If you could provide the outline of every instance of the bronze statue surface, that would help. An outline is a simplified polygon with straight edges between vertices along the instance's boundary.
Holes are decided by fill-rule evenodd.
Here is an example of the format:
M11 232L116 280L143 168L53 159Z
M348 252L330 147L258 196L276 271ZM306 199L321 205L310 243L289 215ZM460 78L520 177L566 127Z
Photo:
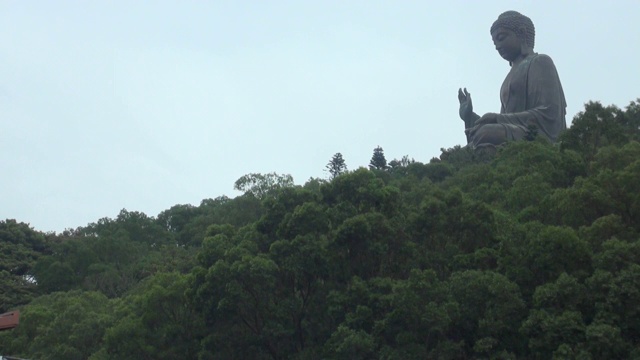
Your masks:
M553 142L557 140L561 131L565 129L566 102L559 77L553 61L549 56L533 52L535 41L535 29L531 19L515 11L507 11L499 16L492 26L490 31L495 46L500 56L509 62L511 68L504 81L500 90L501 109L499 113L486 113L481 117L474 112L470 93L465 89L459 89L458 96L460 104L459 114L465 123L465 131L469 145L473 147L502 144L508 141L523 139L533 129Z

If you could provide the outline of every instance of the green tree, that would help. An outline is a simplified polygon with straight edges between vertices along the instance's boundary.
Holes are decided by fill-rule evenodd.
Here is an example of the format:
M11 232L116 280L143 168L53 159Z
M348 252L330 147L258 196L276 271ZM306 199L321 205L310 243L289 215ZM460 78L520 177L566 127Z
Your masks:
M523 342L517 332L523 319L526 315L526 308L518 285L500 274L490 271L484 272L472 270L452 274L449 280L452 298L459 304L460 311L459 316L453 319L449 335L453 339L461 340L474 352L481 356L491 357L504 351L517 353L522 350Z
M625 111L613 105L604 107L600 102L588 102L585 106L585 110L577 114L574 118L571 127L560 136L561 149L571 149L576 151L583 155L588 161L592 160L600 147L611 145L619 146L624 144L631 140L640 141L640 99L635 102L631 102Z
M115 313L118 318L117 322L105 332L104 345L100 352L108 358L129 359L176 359L180 358L195 359L200 349L200 340L203 336L204 324L203 320L192 305L190 300L185 293L189 284L186 276L176 273L160 273L145 280L133 293L117 303Z
M187 205L177 205L160 213L157 220L159 224L172 234L175 242L180 246L199 247L206 235L207 228L212 225L229 224L240 227L256 221L263 213L263 208L260 199L250 194L245 194L232 199L225 196L220 196L214 199L203 199L198 207Z
M242 176L234 183L234 189L252 195L257 198L262 199L267 195L270 194L279 189L294 186L293 178L290 174L280 175L274 172L266 174L253 173Z
M69 232L56 237L56 241L52 246L51 254L40 257L33 268L33 274L42 293L80 289L100 292L111 298L122 296L144 278L160 271L186 271L192 262L188 255L193 255L188 248L176 246L174 235L161 226L157 220L141 213L122 210L115 220L104 218L74 232Z
M415 163L415 161L412 157L411 160L408 155L404 155L400 160L396 159L393 160L389 162L389 166L392 170L393 169L401 167L406 167L410 165L411 164Z
M33 268L38 260L49 251L49 245L45 235L34 230L27 224L18 222L14 220L0 221L0 313L8 311L18 306L29 302L36 293L36 285Z
M341 153L336 153L329 162L326 166L326 171L328 171L330 175L330 179L333 179L347 171L347 166L345 162Z
M387 163L386 159L384 155L384 151L381 146L377 146L374 150L373 155L370 161L369 168L372 170L386 170L388 166L387 167Z
M390 300L392 306L381 321L375 324L382 342L380 351L386 358L393 359L455 358L464 357L464 352L460 342L447 338L454 319L459 318L460 308L451 296L447 284L438 280L436 273L432 270L422 270L414 269L407 280L400 280L395 282Z
M3 333L0 337L0 346L5 354L9 354L23 358L79 360L89 359L91 355L99 351L105 331L115 320L113 310L113 303L101 293L91 292L73 291L69 292L59 292L39 297L21 310L20 326L9 332Z

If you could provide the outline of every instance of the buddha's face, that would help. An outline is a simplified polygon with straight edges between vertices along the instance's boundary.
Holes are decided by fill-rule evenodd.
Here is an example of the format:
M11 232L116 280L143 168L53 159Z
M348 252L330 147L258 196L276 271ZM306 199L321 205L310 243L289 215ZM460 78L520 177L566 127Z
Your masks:
M492 34L492 39L497 50L501 57L506 60L511 62L518 58L522 53L522 39L518 37L515 32L509 29L502 27L498 27Z

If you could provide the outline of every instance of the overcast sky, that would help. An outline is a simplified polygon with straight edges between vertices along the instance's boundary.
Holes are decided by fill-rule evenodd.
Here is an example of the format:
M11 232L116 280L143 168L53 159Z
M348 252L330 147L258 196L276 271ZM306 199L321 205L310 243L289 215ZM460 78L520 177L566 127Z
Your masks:
M567 124L589 99L623 107L640 96L640 1L382 1L328 0L256 1L0 1L0 217L29 223L38 231L57 231L84 226L103 217L115 217L122 208L154 216L176 204L199 204L202 199L237 195L232 184L244 174L255 172L291 174L298 185L313 177L327 177L323 169L334 153L341 152L350 170L368 164L375 146L382 146L388 161L408 155L423 163L440 154L439 148L466 143L462 123L458 116L457 88L466 86L473 96L475 109L480 114L499 111L499 88L510 67L494 50L488 29L501 12L514 9L530 17L536 26L536 52L549 54L556 64L567 99Z

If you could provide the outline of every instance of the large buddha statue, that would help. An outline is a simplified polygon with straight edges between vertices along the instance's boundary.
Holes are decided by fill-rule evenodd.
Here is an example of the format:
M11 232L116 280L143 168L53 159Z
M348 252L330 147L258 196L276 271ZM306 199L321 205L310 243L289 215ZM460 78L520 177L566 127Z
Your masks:
M459 89L458 96L460 107L459 113L465 124L465 131L469 145L475 148L485 146L495 146L509 141L522 139L533 129L553 142L557 140L560 132L566 128L565 116L566 112L566 103L560 80L553 62L549 56L533 52L535 41L535 30L531 19L515 11L507 11L499 16L491 27L490 32L496 49L502 58L508 61L511 68L500 89L501 113L486 113L481 117L474 113L470 93L465 89Z

